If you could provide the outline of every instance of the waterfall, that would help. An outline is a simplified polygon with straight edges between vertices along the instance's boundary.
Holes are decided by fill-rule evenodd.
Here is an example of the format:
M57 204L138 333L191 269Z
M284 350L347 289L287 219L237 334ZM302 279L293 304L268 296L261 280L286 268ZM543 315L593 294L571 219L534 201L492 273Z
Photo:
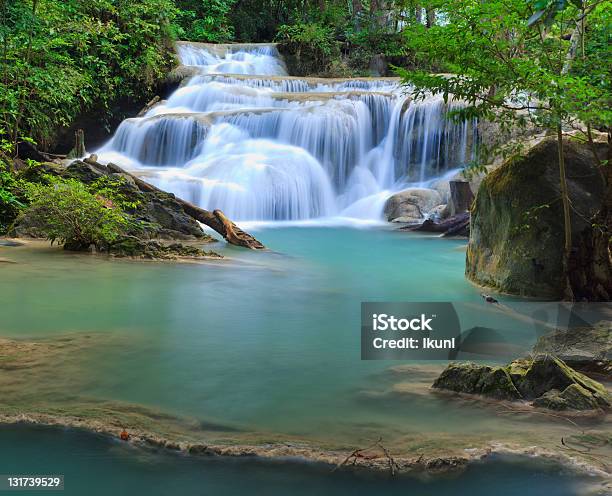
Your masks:
M424 184L471 159L475 128L471 122L453 122L445 114L460 103L444 102L440 96L413 102L396 78L364 78L342 79L288 77L285 66L274 45L241 44L218 45L178 42L177 50L181 63L194 67L197 74L142 117L124 120L108 143L96 152L101 161L118 163L155 184L205 208L223 210L230 218L238 220L299 220L336 216L376 219L380 217L385 200L389 195L410 185Z

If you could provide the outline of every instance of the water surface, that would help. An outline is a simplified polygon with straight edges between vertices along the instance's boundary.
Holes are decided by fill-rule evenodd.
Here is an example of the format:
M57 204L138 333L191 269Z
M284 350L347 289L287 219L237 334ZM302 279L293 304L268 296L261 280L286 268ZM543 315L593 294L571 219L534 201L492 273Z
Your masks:
M61 495L127 495L146 494L152 496L174 494L205 495L300 495L325 494L358 496L372 494L426 496L488 496L492 494L499 496L577 496L583 494L587 483L595 481L541 461L509 458L496 458L494 462L478 463L468 468L464 473L426 479L403 477L391 478L387 475L340 472L330 473L329 468L301 463L273 462L258 462L253 460L196 458L146 451L106 438L76 431L18 426L1 426L0 431L0 465L3 474L63 474L65 488ZM35 491L21 491L15 494L40 494Z

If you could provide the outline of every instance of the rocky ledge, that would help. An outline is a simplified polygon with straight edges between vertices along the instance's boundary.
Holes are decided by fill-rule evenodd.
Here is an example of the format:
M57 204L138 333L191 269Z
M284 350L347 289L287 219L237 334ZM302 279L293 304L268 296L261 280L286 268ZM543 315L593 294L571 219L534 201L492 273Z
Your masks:
M603 320L592 326L575 327L568 329L558 329L539 338L533 349L534 353L546 353L555 355L573 368L589 374L599 374L605 377L612 377L612 321Z
M533 357L514 360L509 365L495 367L470 363L451 363L436 380L432 387L462 393L475 394L501 400L518 401L530 401L533 406L557 410L608 410L611 405L610 395L602 384L574 370L558 358L548 355L540 354Z
M212 251L205 251L195 246L173 242L169 243L157 240L144 240L133 237L126 237L121 240L110 247L110 255L117 257L122 257L139 258L153 260L169 260L212 258L219 259L224 257Z

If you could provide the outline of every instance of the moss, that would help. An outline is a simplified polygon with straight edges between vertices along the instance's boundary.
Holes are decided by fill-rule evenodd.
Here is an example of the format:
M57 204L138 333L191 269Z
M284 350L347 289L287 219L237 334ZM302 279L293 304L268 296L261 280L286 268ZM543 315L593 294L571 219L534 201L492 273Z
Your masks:
M557 298L562 295L565 284L563 275L562 252L564 241L564 230L562 210L560 199L556 140L546 139L524 154L509 159L501 166L488 174L481 184L472 208L470 236L466 257L466 277L477 283L496 288L503 292L522 295ZM580 215L572 214L572 231L575 236L590 226L586 219L600 209L604 195L604 184L587 147L576 143L567 143L564 149L566 155L568 184L572 203Z
M577 409L586 409L609 408L610 398L605 387L599 383L574 370L557 358L546 355L539 355L532 358L518 359L504 367L493 367L471 363L450 364L435 381L432 387L464 393L481 395L502 400L515 400L522 399L535 400L533 405L560 410L568 408Z

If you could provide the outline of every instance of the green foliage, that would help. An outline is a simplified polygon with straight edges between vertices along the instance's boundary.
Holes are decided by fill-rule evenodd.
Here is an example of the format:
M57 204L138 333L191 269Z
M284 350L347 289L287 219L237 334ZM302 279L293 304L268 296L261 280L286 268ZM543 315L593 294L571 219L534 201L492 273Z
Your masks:
M108 112L112 102L120 98L144 98L173 64L171 49L172 30L170 23L177 13L173 0L28 0L0 0L0 123L14 139L18 134L30 135L43 146L51 140L58 126L68 126L80 112L94 109Z
M299 23L291 25L283 25L279 27L276 39L277 41L296 46L297 49L307 48L323 59L333 56L339 53L338 44L334 37L333 30L325 25L314 23Z
M415 96L420 97L433 93L441 94L447 99L452 97L465 101L467 106L455 114L458 118L479 118L498 123L501 129L499 136L501 144L508 141L509 129L530 124L536 127L553 130L560 125L566 129L580 126L580 121L606 127L612 125L609 103L611 96L610 52L601 50L606 24L610 20L609 5L599 4L590 11L586 45L588 49L583 62L572 59L570 35L575 31L580 12L573 3L554 15L546 28L541 23L529 20L535 10L525 0L495 0L488 2L457 0L436 3L446 21L429 29L416 27L406 36L407 47L415 53L417 63L426 68L427 61L436 60L447 74L432 74L427 70L399 70L405 82L415 86ZM599 68L595 70L590 66L588 50L598 52L592 59L597 61Z
M26 212L31 218L35 218L39 229L52 243L56 241L71 249L79 250L86 249L92 245L107 249L130 227L130 220L117 206L110 204L107 199L98 194L94 194L80 181L73 179L60 179L53 177L48 177L49 184L28 183L28 195L31 203Z
M176 21L178 27L177 34L179 38L187 40L205 42L224 43L232 40L234 36L234 28L228 17L230 11L236 0L175 0L179 11Z
M13 173L8 170L8 166L0 160L0 234L5 233L8 228L12 223L19 213L25 206L19 194L20 186Z

